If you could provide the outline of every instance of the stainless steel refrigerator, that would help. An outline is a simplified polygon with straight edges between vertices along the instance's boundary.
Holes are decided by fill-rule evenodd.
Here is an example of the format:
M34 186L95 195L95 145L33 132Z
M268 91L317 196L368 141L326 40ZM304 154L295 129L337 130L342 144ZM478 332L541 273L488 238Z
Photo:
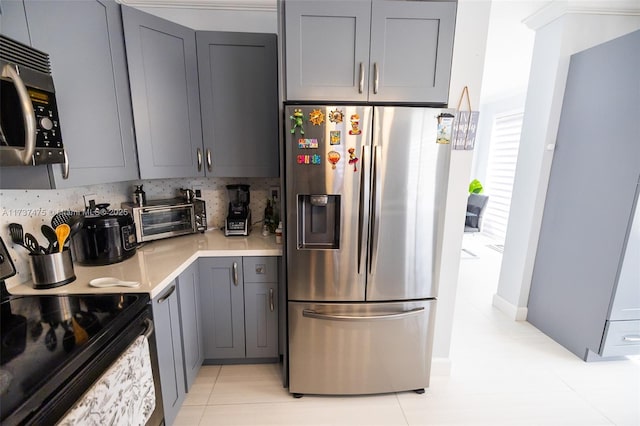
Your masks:
M287 105L285 118L286 237L289 359L289 390L295 394L366 394L425 389L429 384L443 216L451 145L437 143L439 117L446 111L432 108L331 105Z

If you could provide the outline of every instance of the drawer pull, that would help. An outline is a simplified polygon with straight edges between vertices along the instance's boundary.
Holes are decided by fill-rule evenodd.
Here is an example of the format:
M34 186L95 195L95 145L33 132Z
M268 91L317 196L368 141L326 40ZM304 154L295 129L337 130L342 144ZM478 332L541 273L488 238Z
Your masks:
M413 315L422 313L425 309L421 307L412 310L388 314L367 316L335 315L319 313L312 310L303 309L303 317L325 320L342 321L363 321L386 320L397 319Z
M623 339L624 341L629 342L640 342L640 336L625 336Z

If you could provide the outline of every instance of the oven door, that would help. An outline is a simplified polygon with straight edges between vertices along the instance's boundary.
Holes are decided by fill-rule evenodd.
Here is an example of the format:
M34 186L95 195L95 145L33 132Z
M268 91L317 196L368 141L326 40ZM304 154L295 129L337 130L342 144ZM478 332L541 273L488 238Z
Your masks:
M147 207L137 210L137 221L139 225L136 226L138 235L138 241L142 242L181 235L188 234L195 232L195 219L193 205L178 206Z

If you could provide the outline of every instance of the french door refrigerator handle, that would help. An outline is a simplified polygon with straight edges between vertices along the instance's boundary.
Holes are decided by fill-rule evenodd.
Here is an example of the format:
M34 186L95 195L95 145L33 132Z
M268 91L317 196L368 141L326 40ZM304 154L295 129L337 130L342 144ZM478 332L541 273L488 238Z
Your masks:
M307 309L304 309L302 313L303 317L323 320L338 321L367 321L390 320L402 318L423 313L424 311L424 307L419 307L411 310L387 314L367 316L336 315L319 313L315 311Z
M368 180L366 173L367 168L364 165L369 153L369 147L363 145L361 156L360 179L358 217L358 234L357 238L358 244L357 250L358 254L357 263L357 273L360 274L362 262L363 252L365 245L365 241L363 241L366 237L364 234L363 230L365 222L364 214L366 206L365 205L365 201L368 197L366 183Z
M373 163L372 172L371 208L370 219L371 234L369 245L369 274L372 274L374 266L377 260L379 225L379 217L381 213L380 187L380 174L378 170L381 155L377 145L373 147L373 155L372 159Z

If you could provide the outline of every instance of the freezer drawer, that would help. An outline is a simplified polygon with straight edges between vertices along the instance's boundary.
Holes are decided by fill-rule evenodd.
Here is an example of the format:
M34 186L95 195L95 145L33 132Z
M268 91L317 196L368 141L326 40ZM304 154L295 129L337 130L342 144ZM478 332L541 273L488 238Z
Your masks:
M403 302L352 304L333 303L327 304L289 302L290 393L331 394L336 395L382 393L428 388L429 383L436 301L431 299L412 302Z

